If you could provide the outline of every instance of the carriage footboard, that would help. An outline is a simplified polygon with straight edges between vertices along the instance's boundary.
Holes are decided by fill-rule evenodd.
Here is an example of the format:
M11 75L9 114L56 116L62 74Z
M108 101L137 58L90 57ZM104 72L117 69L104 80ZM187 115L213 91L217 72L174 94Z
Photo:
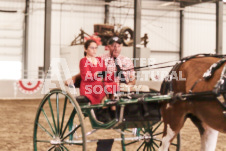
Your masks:
M118 128L124 128L143 127L144 123L148 122L146 121L157 122L161 120L160 108L160 104L157 102L136 102L138 103L127 104L124 106L117 106L116 113L116 117L119 121L119 123L115 126Z

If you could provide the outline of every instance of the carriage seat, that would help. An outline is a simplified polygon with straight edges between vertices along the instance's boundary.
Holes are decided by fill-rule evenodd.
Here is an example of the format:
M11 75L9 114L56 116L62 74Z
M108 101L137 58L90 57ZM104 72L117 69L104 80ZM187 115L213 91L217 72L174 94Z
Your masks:
M91 102L90 101L86 96L77 96L76 99L79 104L83 104L83 103L87 104Z
M79 104L87 104L92 102L85 96L80 95L82 96L77 96L76 99ZM75 88L80 88L81 81L81 77L77 77L77 78L74 84Z
M75 88L80 88L81 80L81 76L78 76L76 79L75 83L74 84Z

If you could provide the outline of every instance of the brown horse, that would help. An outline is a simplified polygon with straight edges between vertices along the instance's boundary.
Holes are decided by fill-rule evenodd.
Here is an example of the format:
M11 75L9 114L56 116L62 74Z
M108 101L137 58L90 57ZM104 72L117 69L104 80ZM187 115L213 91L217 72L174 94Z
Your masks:
M172 103L165 103L161 106L161 110L162 116L164 123L164 131L163 135L162 144L159 150L163 151L167 151L171 141L175 138L183 126L187 118L191 118L192 121L198 129L200 133L201 139L201 151L214 151L217 143L218 131L221 132L226 133L226 117L223 113L225 109L221 103L217 99L213 94L209 96L199 97L189 97L177 100L178 101L172 101ZM223 58L211 57L196 56L190 58L175 66L170 73L174 72L178 75L182 74L181 80L174 77L171 84L174 94L180 94L178 93L188 94L192 91L191 95L198 92L202 92L213 91L214 87L220 78L224 65L223 63L214 73L212 77L208 80L203 80L203 74L209 69L212 64L217 62ZM161 89L161 93L164 94L169 93L170 89L166 87L166 81L163 81Z

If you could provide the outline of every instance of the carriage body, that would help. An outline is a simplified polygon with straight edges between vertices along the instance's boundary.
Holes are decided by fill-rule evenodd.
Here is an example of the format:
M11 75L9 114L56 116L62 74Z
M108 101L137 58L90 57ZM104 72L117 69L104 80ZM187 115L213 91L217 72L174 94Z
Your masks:
M124 95L124 97L120 97L119 100L115 101L109 100L105 100L104 104L92 105L88 103L79 103L82 111L84 115L90 119L91 124L94 129L107 129L111 128L116 129L137 128L139 128L143 127L143 123L147 122L151 122L155 123L160 121L161 120L160 107L160 102L164 101L168 101L172 99L169 95L165 95L157 96L156 93L152 93L154 94L149 93L149 94L135 94L129 95L131 94ZM94 119L94 115L92 115L92 110L96 108L105 108L110 106L116 106L116 109L113 121L109 121L109 122L104 124ZM125 97L127 96L132 96L131 98Z
M56 148L61 148L61 150L74 150L70 147L73 146L76 148L81 147L77 150L86 150L86 144L90 142L95 142L86 138L91 134L97 130L104 129L113 129L120 130L121 139L116 139L121 141L123 151L126 151L126 146L137 142L142 141L142 150L156 150L160 145L162 132L157 130L162 123L161 121L160 106L161 102L170 101L172 96L166 95L161 95L157 93L150 93L136 94L132 93L124 94L118 94L117 100L107 100L102 104L91 105L84 97L79 96L76 98L69 93L60 89L53 89L45 96L40 105L36 115L34 131L34 150L37 151L46 148L53 150ZM115 115L113 119L105 123L98 121L93 110L109 107L111 106L116 106ZM86 133L84 120L85 118L89 119L93 131ZM179 151L180 142L178 134L178 138L174 144L173 143L174 150ZM125 131L129 131L129 138L127 138ZM134 128L136 131L132 132ZM49 135L48 137L43 135Z

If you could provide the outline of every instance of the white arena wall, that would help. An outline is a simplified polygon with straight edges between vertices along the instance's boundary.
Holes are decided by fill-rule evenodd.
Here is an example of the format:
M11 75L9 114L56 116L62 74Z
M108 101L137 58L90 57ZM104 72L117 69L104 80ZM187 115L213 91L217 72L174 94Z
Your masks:
M73 74L78 72L78 62L83 54L83 45L70 47L70 44L79 33L81 28L91 36L94 30L92 25L104 22L104 5L99 1L95 1L87 0L87 6L80 1L76 0L70 3L53 0L52 8L51 45L51 58L65 58L64 50L73 54L75 62L70 63L71 73ZM179 59L179 12L177 4L172 4L175 9L167 9L171 6L164 6L165 2L146 1L142 1L141 35L136 35L141 37L147 32L149 39L147 47L142 50L145 58L154 58L156 63ZM17 10L17 13L0 13L0 66L6 76L0 79L0 80L9 79L14 79L18 80L21 76L23 71L17 66L21 66L23 45L24 16L23 12L25 5L24 0L11 0L13 1L2 0L0 3L1 9ZM214 53L216 37L215 28L216 21L215 16L215 3L204 3L187 7L184 10L184 56L200 53ZM29 78L38 78L38 67L43 67L44 43L44 2L36 0L31 2L30 9L28 14L29 18L28 63ZM110 5L110 15L109 24L121 24L129 27L133 29L133 0L127 1L122 0L121 3L113 1ZM223 53L226 53L226 4L224 4L223 41ZM132 57L133 47L124 47L123 52L130 57ZM5 61L13 61L19 65L10 67ZM100 53L105 52L101 45L98 49ZM12 76L14 73L8 69L15 71L20 76ZM163 69L158 72L165 72L170 69ZM126 7L118 7L122 5ZM159 71L153 71L156 73Z
M148 34L149 40L147 47L156 59L160 62L168 60L172 60L179 59L179 11L173 11L144 9L142 12L141 38L146 33ZM99 23L103 23L104 17L104 11L103 7L97 6L94 7L89 11L81 6L62 4L63 13L59 11L61 5L59 4L53 4L52 21L51 58L60 57L60 49L62 48L68 47L75 36L79 34L81 28L89 34L93 34L93 25ZM215 41L216 36L215 31L215 3L207 3L192 6L185 8L184 33L184 57L190 55L201 53L215 53ZM30 61L29 66L29 70L37 70L39 66L43 65L44 21L44 15L43 10L34 10L34 11L30 17L30 27L29 58ZM125 12L129 10L125 8L121 10L121 14L112 12L114 11L118 12L116 8L112 8L109 12L115 15L115 21L131 28L133 28L133 10L129 11L128 16ZM110 23L113 25L114 21L111 16ZM224 49L226 45L226 40L224 40L223 48ZM84 14L78 11L84 11L85 10ZM169 57L163 57L161 56L171 56ZM37 31L33 29L40 29ZM204 9L206 7L209 9ZM224 27L226 26L224 22ZM81 51L83 51L82 47Z

